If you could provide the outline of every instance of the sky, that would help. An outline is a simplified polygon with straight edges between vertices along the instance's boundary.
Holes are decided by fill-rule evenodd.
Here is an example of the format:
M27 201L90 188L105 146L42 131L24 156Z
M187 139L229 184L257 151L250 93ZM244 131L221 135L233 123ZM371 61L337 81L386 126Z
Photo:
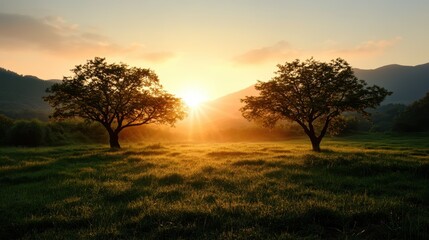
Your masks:
M425 0L364 0L360 1L344 0L295 0L173 0L20 0L0 0L0 66L24 75L33 75L43 79L60 79L71 74L70 69L95 57L105 57L108 62L122 62L133 66L153 69L166 90L182 97L190 92L197 92L208 101L250 86L258 80L266 81L273 77L277 65L296 59L306 59L312 57L318 60L327 61L339 57L343 58L356 68L373 69L389 64L416 65L429 62L429 32L426 27L429 22L429 1Z

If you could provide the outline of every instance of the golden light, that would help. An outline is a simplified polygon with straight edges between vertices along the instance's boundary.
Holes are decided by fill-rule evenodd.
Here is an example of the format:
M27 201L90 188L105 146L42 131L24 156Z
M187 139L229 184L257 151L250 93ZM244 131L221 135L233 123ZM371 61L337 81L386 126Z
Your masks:
M180 95L185 103L189 108L194 109L198 108L205 100L206 102L206 98L204 95L201 90L195 89L189 89L185 91Z

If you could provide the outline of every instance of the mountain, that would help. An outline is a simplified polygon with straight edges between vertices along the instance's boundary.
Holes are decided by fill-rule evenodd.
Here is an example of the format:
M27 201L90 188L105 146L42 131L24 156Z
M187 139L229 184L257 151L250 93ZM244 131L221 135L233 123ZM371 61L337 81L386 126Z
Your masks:
M395 103L409 104L424 97L429 90L429 63L415 66L388 65L376 69L370 70L354 69L356 75L359 79L363 79L370 85L379 85L393 92L393 95L387 97L382 104Z
M257 93L253 85L239 91L229 94L205 104L197 111L191 112L189 117L184 121L177 124L178 128L183 128L190 132L196 133L207 132L203 135L224 135L225 131L233 132L239 129L250 129L257 132L266 134L267 130L256 129L254 123L250 123L241 116L239 109L243 104L239 101L246 96L256 95ZM19 118L37 117L45 120L51 109L42 99L46 89L59 80L53 81L45 81L33 76L23 76L13 72L0 68L0 113L6 114L12 117ZM375 84L384 87L394 93L381 104L396 103L408 104L425 96L429 89L429 63L416 66L389 65L370 70L354 69L356 77L367 81L369 85Z
M428 91L429 93L429 63L415 66L387 65L373 70L354 69L355 74L358 79L363 79L370 85L377 85L385 88L394 93L390 97L389 95L381 105L393 103L409 104L425 96ZM240 100L246 96L255 95L258 94L253 85L246 88L230 94L226 95L208 103L209 108L217 108L225 110L230 113L235 112L242 106ZM221 113L220 116L224 116Z
M24 76L8 70L0 68L0 113L3 113L12 117L35 117L45 119L51 110L50 107L42 98L45 94L45 90L59 80L53 80L45 81L33 76Z
M254 84L242 90L226 95L215 100L207 103L204 107L207 114L212 114L213 116L212 118L216 120L218 119L227 118L238 120L243 120L243 119L239 110L242 106L242 104L240 100L246 96L253 96L258 94L257 90L254 88Z

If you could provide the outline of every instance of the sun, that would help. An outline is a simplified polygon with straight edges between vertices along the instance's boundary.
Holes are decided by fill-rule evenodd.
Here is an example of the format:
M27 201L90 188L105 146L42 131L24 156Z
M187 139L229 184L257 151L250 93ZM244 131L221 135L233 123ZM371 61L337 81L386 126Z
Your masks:
M194 109L200 107L203 102L206 101L206 98L201 91L199 91L196 89L188 89L190 90L186 90L182 95L182 98L185 103L189 108Z
M188 108L191 112L198 112L202 110L202 105L204 105L204 103L208 101L208 96L206 88L204 86L200 86L197 84L193 84L189 85L183 85L181 89L177 92L178 97L180 97L184 103Z

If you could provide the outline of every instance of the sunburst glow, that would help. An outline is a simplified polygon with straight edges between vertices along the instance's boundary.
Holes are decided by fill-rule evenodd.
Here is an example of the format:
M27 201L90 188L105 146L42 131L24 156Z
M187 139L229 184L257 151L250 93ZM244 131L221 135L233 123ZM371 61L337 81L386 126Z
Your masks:
M196 89L188 89L190 90L186 90L182 95L182 98L185 103L189 108L193 109L198 108L205 100L206 102L206 98L200 90Z

